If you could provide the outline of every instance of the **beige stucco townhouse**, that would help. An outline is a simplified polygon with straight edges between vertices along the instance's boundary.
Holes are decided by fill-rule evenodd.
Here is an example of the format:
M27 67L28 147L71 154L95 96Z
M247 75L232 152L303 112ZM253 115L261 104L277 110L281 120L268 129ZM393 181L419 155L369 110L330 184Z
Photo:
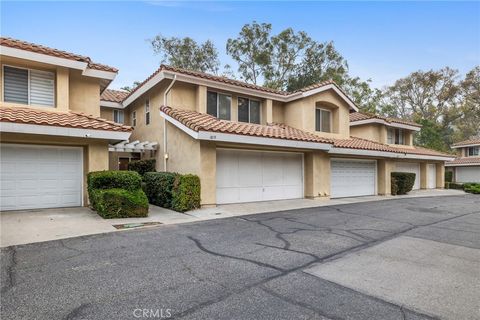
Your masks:
M415 172L417 176L414 189L444 188L444 161L453 160L452 156L413 145L413 134L421 128L415 123L360 113L350 98L334 82L324 82L293 92L284 92L212 75L162 65L159 69L131 92L105 91L101 98L101 112L104 117L118 121L122 120L135 128L129 141L111 145L110 164L112 169L117 169L133 158L157 158L157 170L197 174L201 180L201 197L202 205L299 198L323 199L371 195L385 195L390 193L390 172L395 171ZM141 150L144 145L151 146L150 150Z
M455 160L447 162L446 165L446 169L453 172L453 181L461 183L471 182L475 182L480 183L480 138L473 138L468 140L462 141L452 145L452 148L457 150L458 157Z
M0 210L11 210L78 206L87 205L86 174L91 171L108 169L109 145L128 139L132 131L131 127L111 122L100 118L100 96L117 74L117 69L93 62L87 57L9 38L0 38L0 58L1 62L0 75L0 177L1 181L0 198Z

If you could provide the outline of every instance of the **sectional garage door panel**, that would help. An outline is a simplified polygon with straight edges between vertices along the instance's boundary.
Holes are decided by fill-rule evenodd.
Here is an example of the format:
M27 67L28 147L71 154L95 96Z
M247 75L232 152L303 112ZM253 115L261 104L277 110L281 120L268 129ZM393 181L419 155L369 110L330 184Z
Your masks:
M303 159L301 154L295 154L271 152L241 151L239 150L217 150L217 188L216 195L218 204L262 201L301 198L303 197Z
M331 198L335 198L361 196L376 195L376 161L346 160L334 159L336 160L331 160Z
M414 173L416 174L415 181L413 188L413 190L417 190L420 189L420 166L418 163L404 162L397 162L395 171L400 172L405 172Z
M456 181L459 182L465 183L466 182L476 182L480 183L480 166L474 166L470 167L457 167L456 170Z
M0 177L1 181L0 192L0 211L13 210L64 207L78 206L82 204L82 148L51 147L47 146L10 145L2 144L0 152Z

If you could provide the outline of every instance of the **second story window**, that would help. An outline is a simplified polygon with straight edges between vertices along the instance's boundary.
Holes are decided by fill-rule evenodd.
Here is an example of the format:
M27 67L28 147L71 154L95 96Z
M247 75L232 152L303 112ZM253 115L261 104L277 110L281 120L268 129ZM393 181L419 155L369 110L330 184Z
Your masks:
M133 111L131 115L132 126L135 127L136 125L136 111Z
M479 156L480 154L480 147L476 146L478 147L469 147L468 150L467 155L470 156Z
M29 105L37 105L41 106L54 107L55 88L54 73L50 72L6 66L4 66L3 71L4 93L4 101Z
M208 91L207 94L207 113L211 115L220 119L227 120L231 120L231 96L214 92Z
M331 117L332 119L331 111L325 109L317 108L316 107L315 114L315 129L316 131L327 132L331 132Z
M404 130L396 128L388 128L387 131L387 143L390 144L395 144L404 145L405 143L405 135Z
M258 101L252 100L245 98L240 98L239 96L238 101L238 121L243 122L247 122L251 123L260 124L260 102Z
M123 124L124 122L124 111L122 110L113 110L113 120L114 122Z
M150 124L150 103L149 99L146 99L145 104L145 124L148 125Z

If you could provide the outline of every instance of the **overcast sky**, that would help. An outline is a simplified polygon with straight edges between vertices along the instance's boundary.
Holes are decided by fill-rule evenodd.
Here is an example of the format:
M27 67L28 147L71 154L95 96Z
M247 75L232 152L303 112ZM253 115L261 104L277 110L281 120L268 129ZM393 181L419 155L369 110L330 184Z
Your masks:
M95 61L117 67L120 71L111 88L117 88L143 80L158 67L161 57L154 55L147 40L160 33L166 36L191 37L199 41L212 40L218 48L223 63L231 61L225 53L226 40L237 35L242 26L253 21L272 23L274 32L278 32L288 27L305 31L313 38L319 41L333 40L338 51L347 59L351 75L372 80L373 86L380 87L391 84L397 79L417 70L437 69L446 66L459 69L462 74L480 64L480 2L266 2L161 2L157 1L139 2L93 2L1 2L1 35L45 45L91 57Z

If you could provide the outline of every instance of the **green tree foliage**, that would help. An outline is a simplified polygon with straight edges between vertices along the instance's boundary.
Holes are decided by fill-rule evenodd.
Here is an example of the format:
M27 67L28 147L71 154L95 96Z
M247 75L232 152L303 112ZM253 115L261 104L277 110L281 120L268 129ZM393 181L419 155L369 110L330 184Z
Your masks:
M122 90L130 92L134 90L138 85L142 82L136 81L135 80L132 86L126 86L119 88Z
M203 72L218 74L220 65L218 56L218 52L212 41L208 40L203 43L198 43L193 39L189 37L182 38L172 37L170 38L158 35L150 41L154 52L162 56L161 62L176 67Z

